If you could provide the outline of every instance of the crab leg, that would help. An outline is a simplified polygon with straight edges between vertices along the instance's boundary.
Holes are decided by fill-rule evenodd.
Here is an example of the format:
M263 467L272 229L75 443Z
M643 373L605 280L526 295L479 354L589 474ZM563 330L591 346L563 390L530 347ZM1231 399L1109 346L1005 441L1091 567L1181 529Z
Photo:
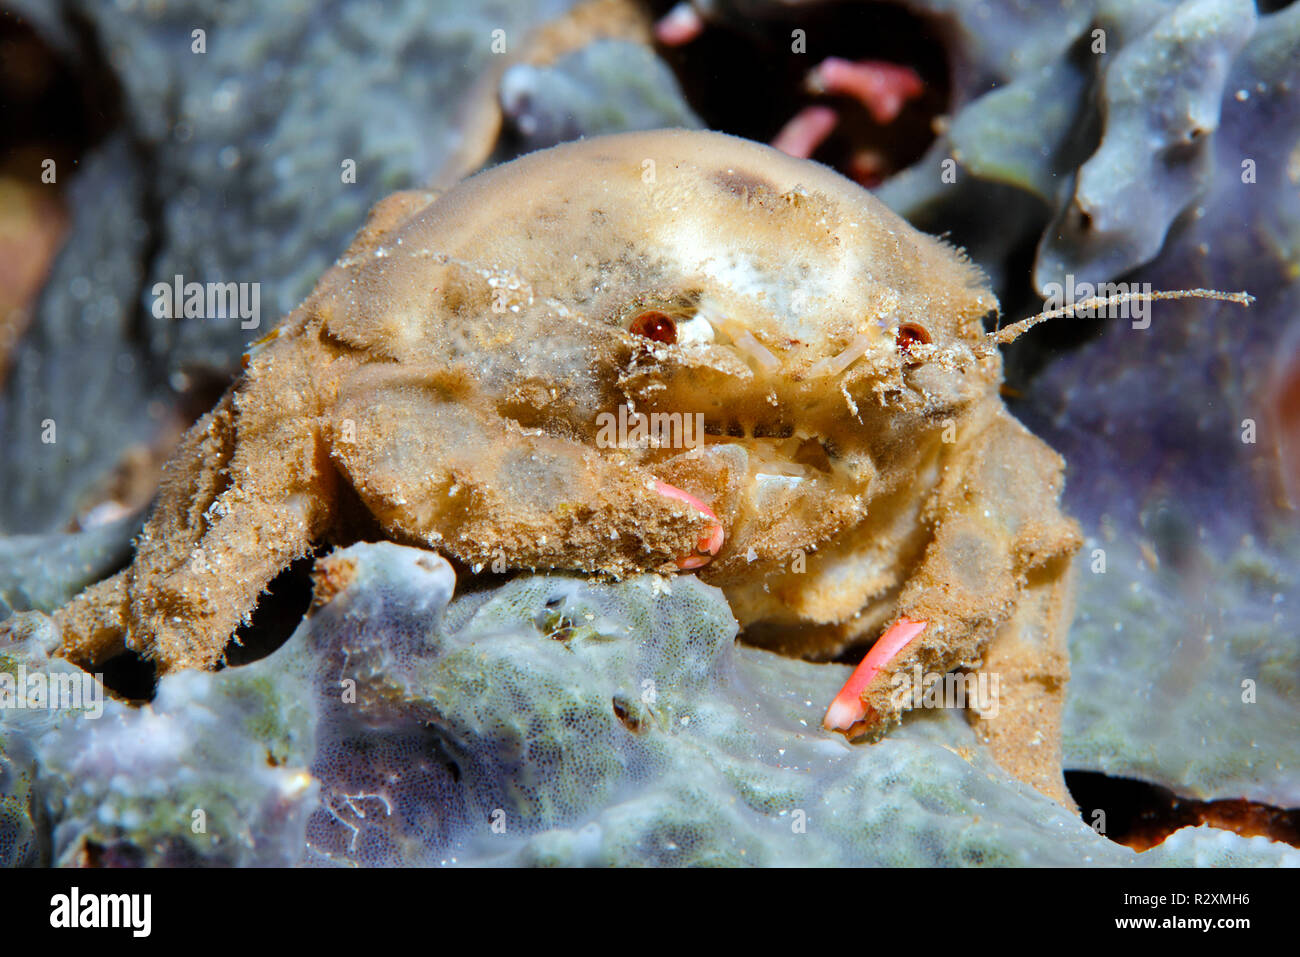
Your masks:
M1074 805L1061 777L1061 728L1064 705L1064 693L1069 677L1069 656L1066 642L1073 605L1073 591L1068 556L1062 556L1031 575L1013 616L996 634L987 648L979 674L985 676L986 686L992 690L993 708L968 709L968 719L998 765L1068 807Z
M274 353L253 362L243 402L232 393L189 431L165 475L156 505L137 543L137 557L129 569L82 594L55 615L64 639L59 654L84 664L99 662L126 648L149 653L162 672L189 667L212 667L220 661L231 635L252 613L260 593L279 572L308 551L332 519L334 507L333 470L324 467L314 429L311 409L294 410L266 400L257 383L267 376L280 380L295 373L292 349L279 342L267 350Z
M1079 542L1077 527L1057 509L1063 462L1004 411L972 427L961 457L971 465L962 473L950 472L929 509L935 534L899 595L893 612L897 622L880 638L826 713L826 728L855 735L884 729L914 704L894 698L893 676L919 667L926 675L942 675L955 669L971 669L995 686L995 707L970 718L1000 765L1055 799L1069 803L1060 772L1059 754L1036 742L1050 740L1058 727L1069 668L1063 644L1068 627L1069 559Z

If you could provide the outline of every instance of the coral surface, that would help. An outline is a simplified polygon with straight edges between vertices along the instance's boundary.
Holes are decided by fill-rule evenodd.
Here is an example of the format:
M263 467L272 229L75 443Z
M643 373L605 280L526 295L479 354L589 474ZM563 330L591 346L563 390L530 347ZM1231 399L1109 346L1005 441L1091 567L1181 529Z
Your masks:
M920 713L877 746L855 745L820 731L821 703L849 675L847 666L810 664L735 644L737 625L721 592L691 576L638 576L616 585L537 575L449 601L456 580L448 563L432 552L383 543L338 550L317 564L317 607L280 651L254 664L214 673L188 670L163 677L153 704L138 709L108 700L102 717L10 711L0 713L0 742L7 757L0 776L0 859L158 863L181 862L344 865L444 864L1063 865L1299 865L1300 853L1273 842L1190 827L1144 855L1116 845L994 764L966 722L954 711ZM3 658L3 669L59 667L44 655L54 633L49 620L35 612L23 617L25 638ZM31 838L41 819L56 837L47 853Z

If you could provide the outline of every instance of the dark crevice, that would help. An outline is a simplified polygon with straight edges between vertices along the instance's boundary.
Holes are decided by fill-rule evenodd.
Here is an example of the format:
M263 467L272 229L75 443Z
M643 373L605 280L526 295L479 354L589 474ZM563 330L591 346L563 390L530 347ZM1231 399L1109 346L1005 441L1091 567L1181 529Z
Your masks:
M4 123L0 124L0 169L26 180L39 180L42 159L54 159L58 173L53 188L62 189L68 181L65 171L74 170L82 157L102 141L121 122L121 97L112 73L86 42L83 30L74 24L78 48L77 63L70 63L19 16L0 11L0 99L4 104Z
M78 867L90 869L105 869L138 868L145 865L145 853L142 848L135 847L125 841L104 844L88 839L84 839L79 852L75 859Z
M1067 771L1065 775L1067 787L1079 806L1084 822L1112 841L1142 852L1158 845L1175 831L1188 826L1207 825L1236 833L1244 837L1261 836L1300 848L1300 808L1286 809L1241 799L1203 801L1181 797L1167 788L1134 779L1114 777L1095 772Z
M250 621L240 627L225 649L225 664L232 667L248 664L270 655L285 643L304 618L311 604L313 589L311 574L317 555L311 554L295 560L272 581L264 593L260 596Z
M789 9L776 4L764 19L710 21L698 38L680 46L656 48L658 53L674 71L688 102L708 127L769 144L802 107L818 104L829 106L839 114L838 126L812 157L852 176L857 155L868 154L880 160L882 177L916 162L935 138L934 120L948 109L951 85L947 55L938 29L924 18L896 3L804 3ZM850 97L817 95L805 89L806 76L821 62L831 56L853 61L877 60L912 68L922 80L925 90L888 123L877 123L862 104ZM792 32L802 30L807 49L795 53ZM650 3L652 15L663 16L673 3Z
M125 651L92 669L102 676L102 682L105 688L118 698L134 704L147 703L153 699L157 685L157 672L155 663L133 651Z
M187 427L193 424L216 407L231 384L230 379L207 369L197 369L186 373L187 385L184 392L179 393L176 398L176 407L179 412L181 420ZM138 314L147 315L146 310L140 309ZM162 375L161 365L158 370L158 376ZM139 329L136 333L143 335L143 329Z

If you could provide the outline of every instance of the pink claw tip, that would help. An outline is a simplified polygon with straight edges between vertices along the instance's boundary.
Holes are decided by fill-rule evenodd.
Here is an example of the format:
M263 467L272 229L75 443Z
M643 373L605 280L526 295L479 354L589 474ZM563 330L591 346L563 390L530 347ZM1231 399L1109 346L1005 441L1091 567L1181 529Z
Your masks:
M857 62L829 56L808 75L807 85L810 91L819 94L841 94L853 97L865 107L877 123L883 125L890 123L898 116L906 102L921 95L924 90L924 81L912 68L888 62L867 60Z
M664 496L684 502L714 521L715 523L699 541L694 554L683 556L677 559L678 567L684 570L696 569L708 564L721 548L725 540L725 532L714 511L700 499L681 489L656 479L656 491Z
M804 108L786 123L771 143L774 148L796 158L810 158L831 133L838 122L838 116L835 110L826 106L810 106Z
M677 4L654 25L654 34L657 41L666 46L681 46L697 38L704 29L704 23L699 14L689 2L682 2Z
M874 644L829 706L823 724L827 730L843 732L853 738L858 730L865 730L869 708L861 696L871 682L907 645L924 631L929 622L901 616Z

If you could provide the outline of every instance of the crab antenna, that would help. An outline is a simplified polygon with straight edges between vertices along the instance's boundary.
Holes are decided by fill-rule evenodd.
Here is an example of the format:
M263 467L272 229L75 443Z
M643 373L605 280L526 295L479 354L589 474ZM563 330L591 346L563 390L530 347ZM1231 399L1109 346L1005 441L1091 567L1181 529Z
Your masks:
M1120 305L1135 301L1146 302L1170 299L1209 299L1237 303L1247 307L1254 301L1254 297L1245 292L1228 293L1204 288L1185 290L1121 293L1104 298L1094 297L1053 310L1042 312L985 335L1000 344L1010 343L1033 327L1047 320L1070 315L1076 312Z

